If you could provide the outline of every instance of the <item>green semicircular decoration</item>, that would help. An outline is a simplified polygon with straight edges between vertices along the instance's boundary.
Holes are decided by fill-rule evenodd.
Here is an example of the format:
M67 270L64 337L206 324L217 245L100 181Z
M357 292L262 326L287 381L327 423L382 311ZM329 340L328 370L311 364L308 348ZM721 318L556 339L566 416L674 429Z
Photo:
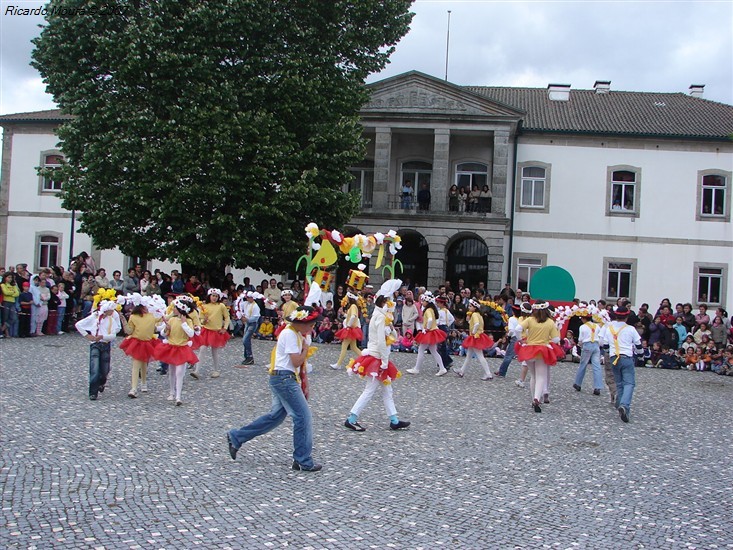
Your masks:
M532 276L529 287L529 293L533 299L547 301L558 301L571 302L575 297L576 288L572 275L566 270L557 266L546 266L538 271Z

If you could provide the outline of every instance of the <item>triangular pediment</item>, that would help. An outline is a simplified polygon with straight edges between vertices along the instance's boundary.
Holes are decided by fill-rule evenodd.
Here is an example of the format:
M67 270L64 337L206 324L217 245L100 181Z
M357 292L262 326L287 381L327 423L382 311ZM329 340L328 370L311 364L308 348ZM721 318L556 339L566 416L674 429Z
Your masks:
M488 99L468 91L458 86L416 71L412 71L368 85L372 97L361 109L361 115L378 114L440 116L455 116L505 118L521 118L524 113L509 106Z

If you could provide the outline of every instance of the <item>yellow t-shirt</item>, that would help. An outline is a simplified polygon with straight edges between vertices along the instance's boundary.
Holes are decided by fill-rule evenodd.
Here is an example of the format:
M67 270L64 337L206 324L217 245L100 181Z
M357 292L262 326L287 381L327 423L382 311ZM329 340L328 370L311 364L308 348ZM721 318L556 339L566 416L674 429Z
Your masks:
M208 329L214 331L218 331L224 328L228 328L230 320L229 309L224 304L216 302L218 303L209 303L204 306L203 316L206 318L206 322L203 326Z
M291 300L287 302L283 302L282 306L282 310L283 318L287 319L290 314L297 309L298 305L295 301L291 299Z
M470 319L470 335L477 337L484 333L484 323L483 316L478 312L473 312Z
M19 287L16 285L2 283L0 286L2 294L2 300L6 302L15 303L16 299L20 293Z
M423 328L426 330L433 330L437 328L437 322L435 314L431 308L426 308L423 315Z
M176 316L169 319L169 327L167 340L170 345L179 346L188 345L189 337L184 331L182 327L182 322L181 318ZM187 325L193 329L194 325L193 321L190 318L186 318L185 321Z
M274 328L273 323L268 320L264 320L260 325L258 332L261 336L269 336L273 334Z
M548 345L553 338L559 338L559 332L553 320L549 319L542 323L538 323L535 318L530 316L520 321L520 325L524 328L523 337L526 337L526 345Z
M127 323L129 333L131 337L144 341L149 341L153 339L155 332L156 318L150 313L146 313L142 315L131 315Z

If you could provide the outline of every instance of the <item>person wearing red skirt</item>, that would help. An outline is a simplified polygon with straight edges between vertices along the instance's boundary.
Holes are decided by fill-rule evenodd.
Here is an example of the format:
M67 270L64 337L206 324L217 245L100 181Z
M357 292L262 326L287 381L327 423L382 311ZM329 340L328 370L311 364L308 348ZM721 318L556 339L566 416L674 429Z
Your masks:
M369 324L368 343L366 348L359 357L351 361L348 367L349 374L354 373L367 380L365 389L352 408L348 417L344 422L344 426L353 431L362 432L366 430L358 422L359 415L369 402L377 391L381 392L385 409L390 420L390 429L397 430L407 428L411 423L399 420L394 402L391 383L402 375L393 362L389 361L390 347L387 343L387 330L393 319L389 311L389 307L396 291L400 288L402 282L398 279L393 279L385 282L379 290L375 302L375 306Z
M348 349L355 353L357 357L362 353L357 344L363 340L363 332L360 327L359 310L357 303L358 297L349 290L346 297L348 304L348 308L342 329L338 330L335 334L335 338L341 340L341 351L338 359L336 363L329 365L334 369L340 369L342 363L345 359Z
M202 315L202 324L201 331L198 337L198 343L199 347L208 347L211 349L212 361L212 367L211 378L217 378L220 376L219 365L219 355L220 351L226 344L230 338L228 331L230 320L229 308L219 300L226 295L218 289L210 288L207 294L207 303L203 306ZM200 377L199 362L191 373L194 378Z
M420 299L423 304L423 313L422 330L417 332L414 340L419 344L416 364L414 368L405 370L411 374L419 374L426 350L430 350L431 356L435 359L439 369L435 376L442 376L448 373L437 350L437 345L442 342L447 338L447 334L438 328L437 323L438 313L435 303L435 299L431 291L427 291L420 296Z
M154 358L154 351L159 342L155 336L156 318L148 312L147 308L141 301L143 297L139 295L133 295L132 300L137 299L124 331L129 335L122 342L119 347L125 354L132 358L132 366L131 389L127 396L131 398L138 398L138 380L140 383L139 391L147 394L147 370L148 362Z
M182 386L186 370L186 363L195 364L199 361L191 347L191 340L194 336L194 322L189 316L195 309L195 305L192 299L187 296L180 296L172 302L173 307L170 317L164 318L165 328L162 334L168 339L156 347L154 355L156 359L169 365L170 394L168 400L175 401L177 406L182 405Z
M535 412L541 412L540 401L547 392L549 380L549 367L556 364L558 357L566 355L558 344L560 336L554 321L547 302L538 302L532 305L532 315L520 321L525 339L525 343L517 351L517 359L526 362L532 376L531 389L533 396L532 406Z
M469 303L468 311L470 334L466 337L461 346L466 349L466 357L463 366L459 369L455 371L459 377L463 377L472 355L476 357L486 373L481 380L489 380L493 379L493 375L483 352L494 345L493 339L484 332L484 325L483 316L479 313L480 305L476 300L471 299Z

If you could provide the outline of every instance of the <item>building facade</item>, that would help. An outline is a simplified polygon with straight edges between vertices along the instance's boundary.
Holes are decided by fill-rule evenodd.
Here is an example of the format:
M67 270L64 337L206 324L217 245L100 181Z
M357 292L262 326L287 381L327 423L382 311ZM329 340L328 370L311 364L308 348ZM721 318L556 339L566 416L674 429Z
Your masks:
M733 258L733 227L731 223L731 181L733 174L733 107L702 99L703 86L692 86L689 94L622 92L612 90L609 82L597 81L592 89L577 90L563 84L539 88L460 87L414 71L369 85L372 99L359 111L368 145L365 161L352 168L353 179L344 188L361 194L361 208L345 231L369 233L394 228L402 235L404 247L398 256L404 266L403 277L432 288L447 280L474 286L481 282L494 294L508 282L525 290L538 268L559 265L574 275L577 296L586 299L629 297L633 303L655 303L665 296L677 301L725 305L733 290L730 269ZM63 265L68 255L72 214L61 209L55 182L37 176L37 166L53 166L61 154L52 131L62 120L57 111L0 116L4 137L0 199L0 263L11 264L35 256L34 269L57 258ZM121 270L129 260L116 251L96 251L87 237L76 234L73 251L91 250L99 265ZM451 192L467 189L465 200ZM372 282L379 283L379 273L372 273Z

